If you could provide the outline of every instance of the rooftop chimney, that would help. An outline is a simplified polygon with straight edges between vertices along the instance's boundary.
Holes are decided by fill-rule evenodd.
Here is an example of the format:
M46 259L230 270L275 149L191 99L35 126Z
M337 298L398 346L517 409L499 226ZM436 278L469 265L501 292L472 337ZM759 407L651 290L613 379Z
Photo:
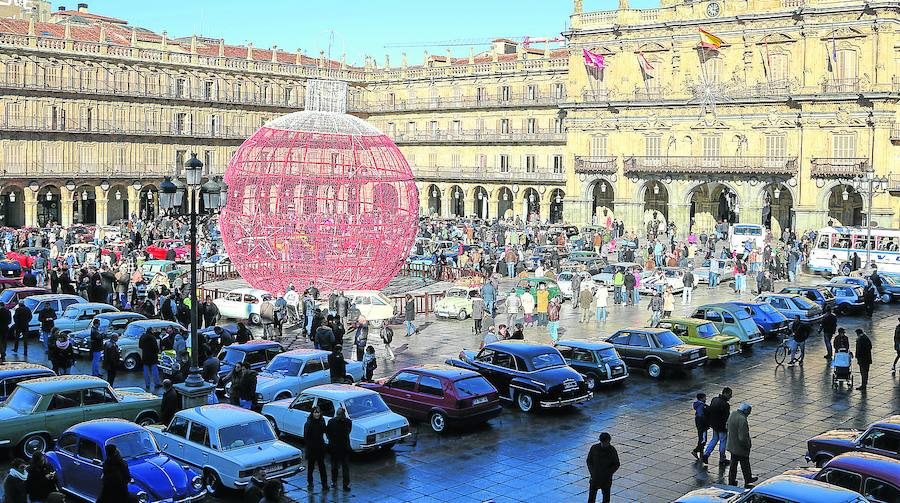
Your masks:
M77 4L77 11L83 13L89 12L88 11L88 4L86 3L81 3Z

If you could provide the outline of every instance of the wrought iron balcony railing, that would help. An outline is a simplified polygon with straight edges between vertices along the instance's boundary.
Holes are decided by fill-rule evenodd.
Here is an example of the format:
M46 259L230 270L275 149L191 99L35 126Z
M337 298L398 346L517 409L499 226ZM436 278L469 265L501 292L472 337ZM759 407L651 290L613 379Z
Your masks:
M612 156L575 156L575 172L589 174L612 174L617 171L616 162L618 157Z
M633 156L624 159L624 171L626 175L631 174L639 175L654 174L719 174L774 175L791 176L797 173L797 157L731 156Z
M533 95L523 94L511 94L507 95L466 96L457 98L449 97L422 98L368 103L368 112L395 112L452 109L485 108L524 107L553 106L565 102L565 95L558 96L551 94L546 95L540 94Z
M863 175L869 168L869 158L813 158L811 161L811 176L817 178L852 178Z
M565 173L555 173L551 171L541 170L530 172L524 170L511 168L505 171L495 167L480 167L474 166L452 167L431 167L417 166L412 168L415 178L420 180L439 181L488 182L515 182L561 184L565 184Z
M226 126L206 124L197 124L169 122L126 121L122 122L74 120L56 120L40 117L0 117L0 131L46 132L59 133L105 135L182 137L210 138L243 140L253 134L255 129L244 126Z
M443 130L410 132L398 132L391 135L397 144L445 142L452 143L490 143L561 142L565 142L567 133L544 129L537 129L533 131L519 130L511 130L507 132L481 130L456 132Z
M0 165L0 178L74 178L107 179L161 179L176 172L176 163L162 164L146 164L142 163L118 164L102 162L8 162ZM210 174L223 174L225 165L215 165L208 168Z
M846 94L859 93L861 89L861 83L859 78L852 78L850 79L830 79L823 82L823 92L827 94Z

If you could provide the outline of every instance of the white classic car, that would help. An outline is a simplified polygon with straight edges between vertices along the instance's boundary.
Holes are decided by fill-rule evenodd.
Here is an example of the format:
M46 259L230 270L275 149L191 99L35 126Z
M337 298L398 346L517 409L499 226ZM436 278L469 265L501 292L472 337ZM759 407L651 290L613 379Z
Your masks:
M576 274L580 275L582 279L581 288L594 286L594 281L589 273L582 271L578 272L574 271L562 271L557 276L557 283L562 294L565 299L573 299L577 292L574 292L572 288L572 280Z
M721 283L734 280L734 273L735 261L732 259L718 259L718 265L719 275L718 282ZM697 284L709 284L710 260L707 259L702 261L700 266L695 268L693 272Z
M344 295L350 300L351 307L351 311L358 310L360 315L364 316L369 322L371 327L376 328L380 328L385 321L390 320L395 316L398 311L392 300L379 291L375 290L356 290L352 291L344 291Z
M213 302L219 310L221 317L242 320L248 320L253 324L257 324L261 323L260 308L263 302L274 303L274 296L269 292L264 290L251 288L239 288L229 292L225 297L216 299Z
M272 359L264 368L259 371L257 378L257 403L263 404L278 400L293 398L298 395L304 390L311 387L331 383L328 359L329 352L323 350L307 349L297 349L279 354ZM364 368L361 362L347 361L345 383L351 384L362 380L364 373ZM230 395L231 382L225 386L226 396Z
M305 424L314 406L319 407L326 421L330 420L338 408L343 407L352 423L350 438L351 447L355 452L367 451L382 448L388 449L410 434L409 423L407 419L391 411L377 392L351 385L337 384L329 384L313 387L303 391L297 398L276 401L263 406L262 413L273 425L278 432L302 438Z
M651 271L647 271L647 276L642 276L640 285L637 289L643 294L647 294L654 295L658 292L657 287L659 282L658 278L657 271L663 272L663 281L664 285L671 286L674 294L680 294L684 289L684 284L683 280L684 274L684 270L676 267L664 267Z
M196 407L180 411L175 415L168 426L150 425L148 429L164 453L198 469L202 474L204 484L209 494L220 494L223 488L242 489L248 484L254 472L262 467L268 479L289 477L302 470L303 455L299 449L279 440L268 421L256 412L225 404Z

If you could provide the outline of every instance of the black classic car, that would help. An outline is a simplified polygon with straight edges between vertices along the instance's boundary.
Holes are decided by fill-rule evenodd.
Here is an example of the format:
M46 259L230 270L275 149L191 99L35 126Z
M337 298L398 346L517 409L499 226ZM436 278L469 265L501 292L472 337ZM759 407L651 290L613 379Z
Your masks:
M622 381L629 375L627 366L611 344L600 342L568 340L562 340L557 343L556 347L563 356L568 364L584 375L589 390L594 391L602 384L608 384Z
M489 344L477 352L464 350L460 352L459 359L449 359L446 363L455 366L475 371L484 376L498 391L500 398L515 402L519 409L525 412L530 412L536 408L552 408L568 406L590 400L592 396L582 375L568 365L558 350L551 346L506 341Z
M607 339L615 348L625 361L629 368L645 368L650 377L659 378L667 371L688 370L701 366L707 361L706 348L685 344L670 330L659 328L635 328L619 330Z
M894 415L873 423L864 431L853 429L843 429L831 430L811 438L807 442L807 449L806 460L815 462L816 466L822 467L827 461L840 454L857 451L878 454L900 460L900 415Z

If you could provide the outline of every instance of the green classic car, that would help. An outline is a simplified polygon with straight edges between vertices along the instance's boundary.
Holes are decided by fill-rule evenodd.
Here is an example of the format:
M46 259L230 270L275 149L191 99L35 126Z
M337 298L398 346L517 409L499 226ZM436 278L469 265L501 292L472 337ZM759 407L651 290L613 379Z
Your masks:
M544 277L525 277L523 278L517 278L516 293L517 295L521 295L527 287L533 296L536 295L537 290L540 283L546 283L550 299L563 295L556 281L552 279Z
M472 298L478 294L479 290L459 287L454 287L446 292L444 298L437 301L434 305L434 312L437 317L448 318L456 318L460 320L464 320L471 315L473 308Z
M104 418L121 418L145 425L156 423L160 417L161 397L147 393L139 388L111 389L107 382L98 377L73 375L66 375L33 379L21 382L5 402L0 405L0 446L16 447L23 456L30 459L35 453L45 451L67 428L85 421Z
M659 322L659 327L669 329L685 343L705 347L710 360L723 360L741 352L741 342L739 338L721 334L713 323L709 321L690 318L664 318Z

